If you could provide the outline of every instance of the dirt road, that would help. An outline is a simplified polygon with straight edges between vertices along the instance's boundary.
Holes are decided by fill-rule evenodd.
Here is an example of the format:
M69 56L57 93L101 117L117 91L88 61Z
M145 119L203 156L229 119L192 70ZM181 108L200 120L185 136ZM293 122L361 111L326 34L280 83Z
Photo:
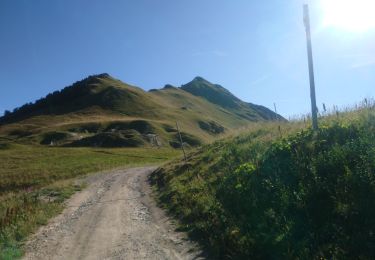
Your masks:
M195 245L187 240L185 234L174 232L174 227L161 209L157 208L154 201L150 196L150 188L147 182L147 176L154 168L147 167L113 171L109 173L96 175L87 179L88 187L75 195L67 202L67 206L61 215L51 220L49 224L41 228L26 244L26 253L24 259L201 259Z

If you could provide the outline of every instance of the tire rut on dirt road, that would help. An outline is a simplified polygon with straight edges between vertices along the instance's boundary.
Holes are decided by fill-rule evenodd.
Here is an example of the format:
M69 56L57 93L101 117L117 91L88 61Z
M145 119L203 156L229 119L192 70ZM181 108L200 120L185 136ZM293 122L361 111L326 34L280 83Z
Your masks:
M50 221L48 225L40 228L36 234L32 236L25 246L25 254L24 259L203 259L197 245L187 239L186 234L174 231L175 228L163 211L157 207L151 196L151 190L147 181L147 177L156 168L152 167L144 167L124 170L117 170L92 176L87 179L88 187L75 195L67 201L66 208L60 215Z

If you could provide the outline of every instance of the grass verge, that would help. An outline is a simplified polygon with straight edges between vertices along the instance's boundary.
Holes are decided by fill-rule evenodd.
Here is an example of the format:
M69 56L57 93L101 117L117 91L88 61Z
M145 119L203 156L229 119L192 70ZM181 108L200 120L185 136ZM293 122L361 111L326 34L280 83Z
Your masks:
M38 226L46 224L50 218L61 212L64 200L68 198L75 192L81 189L83 185L77 185L75 181L76 177L99 171L122 167L133 167L143 165L157 165L177 156L181 152L172 149L130 148L106 149L43 147L4 143L0 148L1 167L0 172L0 259L13 259L22 256L22 244L25 240Z
M283 128L290 127L282 137L278 133L278 126L274 124L267 127L249 129L248 133L226 140L216 142L190 154L186 165L176 161L161 168L150 177L158 191L160 203L181 221L181 229L187 231L207 248L215 259L350 259L354 258L371 259L375 252L375 210L375 112L369 108L333 117L322 118L319 132L314 132L308 128L300 130L301 123L287 124Z

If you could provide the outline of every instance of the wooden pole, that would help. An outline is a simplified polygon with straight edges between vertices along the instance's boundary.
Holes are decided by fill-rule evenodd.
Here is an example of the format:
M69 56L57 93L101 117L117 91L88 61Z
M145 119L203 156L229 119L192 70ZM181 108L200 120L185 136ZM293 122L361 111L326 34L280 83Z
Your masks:
M185 151L183 144L183 142L181 134L179 128L178 122L176 120L176 127L179 135L180 143L184 156L185 162L186 164L187 160L187 159Z
M278 114L277 113L277 109L275 101L274 103L274 109L276 120L279 121Z
M305 4L303 10L304 8L304 21L306 32L307 43L308 63L309 68L310 88L311 105L312 115L312 122L313 130L317 130L318 129L317 108L316 103L315 84L314 73L313 60L312 49L311 36L310 25L309 8L307 4Z

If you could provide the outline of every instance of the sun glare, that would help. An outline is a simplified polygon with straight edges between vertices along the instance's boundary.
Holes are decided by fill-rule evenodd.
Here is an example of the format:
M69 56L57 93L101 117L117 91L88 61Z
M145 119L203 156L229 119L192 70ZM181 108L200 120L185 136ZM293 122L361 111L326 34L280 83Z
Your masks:
M375 0L321 0L322 7L324 14L324 25L327 26L339 27L339 28L357 31L366 31L372 28L375 28Z

